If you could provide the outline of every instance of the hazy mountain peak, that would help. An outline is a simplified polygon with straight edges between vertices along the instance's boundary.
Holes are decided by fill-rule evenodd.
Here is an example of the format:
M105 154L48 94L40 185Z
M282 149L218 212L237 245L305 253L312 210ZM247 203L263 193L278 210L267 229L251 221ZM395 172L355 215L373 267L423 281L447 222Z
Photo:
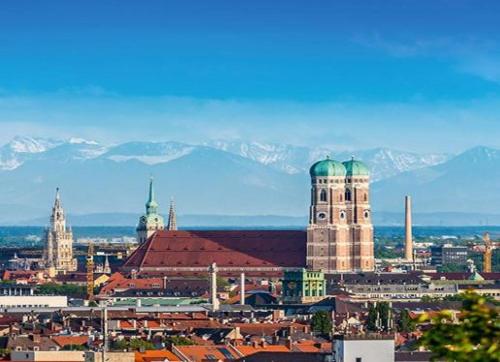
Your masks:
M493 148L485 146L480 145L467 150L458 156L476 157L484 159L494 159L499 157L500 155L500 150Z
M8 148L14 152L21 153L38 153L43 152L57 145L59 142L53 140L41 138L36 138L25 136L16 136L7 144L3 147Z
M83 144L94 145L98 145L99 143L95 141L91 140L87 140L82 138L75 137L71 137L68 141L68 143L73 144Z

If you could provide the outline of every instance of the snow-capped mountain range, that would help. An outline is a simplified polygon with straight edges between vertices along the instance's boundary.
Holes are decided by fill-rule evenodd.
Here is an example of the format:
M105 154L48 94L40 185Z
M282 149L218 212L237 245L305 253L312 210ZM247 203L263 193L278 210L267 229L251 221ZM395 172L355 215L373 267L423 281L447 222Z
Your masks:
M415 213L457 212L477 215L482 213L497 214L500 201L500 150L486 147L476 147L457 155L437 154L419 154L383 148L345 152L325 147L311 148L290 145L216 141L196 145L176 142L130 142L114 145L103 145L96 142L76 138L63 140L17 137L0 148L0 223L14 223L47 216L53 201L54 189L59 186L62 190L64 203L71 214L120 213L141 213L143 209L149 175L154 175L160 204L164 213L170 197L175 197L179 214L214 215L273 215L306 217L308 211L310 183L308 169L313 162L329 155L334 159L347 160L353 155L368 164L372 172L372 205L374 212L402 212L404 194L413 195Z
M372 168L372 179L376 181L396 175L400 173L442 163L449 159L449 154L419 154L382 148L347 152L324 147L311 148L281 144L268 144L256 142L214 141L199 145L193 145L171 141L163 142L131 142L115 145L101 145L94 141L90 141L79 138L73 138L66 140L60 140L26 137L17 137L0 148L0 170L9 171L16 169L28 161L44 159L88 160L100 157L117 162L135 160L149 165L153 165L169 162L191 153L195 150L214 149L226 152L240 156L289 174L306 173L312 163L329 155L333 158L340 160L346 160L353 156L366 162Z

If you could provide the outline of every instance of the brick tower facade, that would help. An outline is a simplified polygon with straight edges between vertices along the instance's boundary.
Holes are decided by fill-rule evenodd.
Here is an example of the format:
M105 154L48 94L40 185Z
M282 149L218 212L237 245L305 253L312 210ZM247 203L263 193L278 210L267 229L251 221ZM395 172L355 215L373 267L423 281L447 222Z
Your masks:
M374 270L373 237L373 227L371 221L371 212L369 200L369 170L362 162L353 159L342 163L328 158L315 164L310 168L311 182L311 200L309 226L307 232L307 264L308 268L328 273L370 271Z

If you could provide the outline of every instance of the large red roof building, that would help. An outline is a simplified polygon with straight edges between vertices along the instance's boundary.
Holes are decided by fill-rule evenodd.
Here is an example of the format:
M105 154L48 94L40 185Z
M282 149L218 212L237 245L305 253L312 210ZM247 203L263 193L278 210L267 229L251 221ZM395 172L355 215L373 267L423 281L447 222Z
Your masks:
M283 268L301 268L306 266L306 249L307 235L305 231L261 230L227 231L179 231L159 230L154 234L131 255L123 266L123 270L127 272L136 271L139 275L166 276L207 275L207 267L213 263L217 263L220 275L230 275L239 276L242 271L251 276L260 276L281 275Z
M138 233L139 247L129 258L123 266L123 271L144 276L173 276L206 275L210 265L215 264L220 274L238 276L243 272L250 276L281 276L285 268L308 268L328 273L370 271L374 269L373 227L371 221L371 209L369 201L369 170L362 162L352 159L342 163L328 158L314 164L310 169L311 183L311 201L309 223L307 230L255 230L211 231L178 231L173 203L170 208L168 225L164 228L158 213L158 205L154 197L153 182L150 182L149 200L146 204L146 214L140 218Z

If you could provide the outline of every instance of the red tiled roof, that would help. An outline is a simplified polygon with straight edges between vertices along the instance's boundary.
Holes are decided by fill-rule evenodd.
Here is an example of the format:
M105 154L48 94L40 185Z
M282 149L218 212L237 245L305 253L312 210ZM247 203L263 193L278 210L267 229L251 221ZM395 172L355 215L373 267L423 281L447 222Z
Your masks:
M135 352L135 362L162 362L166 360L171 361L180 361L180 359L176 357L173 353L167 350L148 350L143 352Z
M157 271L175 268L206 268L214 262L220 267L268 268L283 267L305 267L306 243L306 231L258 230L246 230L244 231L158 231L145 243L138 248L124 264L124 270L129 271L135 269L140 272L156 270Z
M231 359L231 360L236 359L240 357L230 346L222 345L216 345L212 346L175 346L175 350L179 351L183 355L187 357L190 361L195 362L200 362L208 360L220 360L225 361Z
M243 345L239 346L235 346L234 348L240 352L243 356L247 356L260 352L290 352L289 348L283 345L269 345L261 346L263 345L256 346Z
M100 291L101 294L109 294L113 292L118 290L137 289L157 289L163 286L163 278L141 278L129 279L125 277L119 273L114 273L107 282L106 284Z
M67 345L83 345L88 343L89 337L87 336L53 336L52 339L55 342L61 347L63 347Z

